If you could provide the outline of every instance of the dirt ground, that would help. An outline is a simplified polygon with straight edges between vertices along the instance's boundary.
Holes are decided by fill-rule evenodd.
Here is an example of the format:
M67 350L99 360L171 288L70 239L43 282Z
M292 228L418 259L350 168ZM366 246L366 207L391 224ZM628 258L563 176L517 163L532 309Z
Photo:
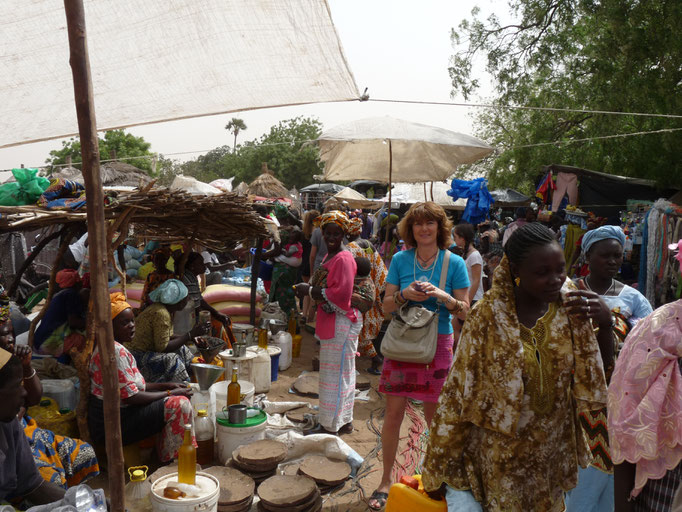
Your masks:
M356 431L341 438L365 459L355 479L349 479L344 487L324 496L323 510L331 512L362 511L371 510L366 506L366 501L380 481L382 468L380 438L385 402L383 396L378 393L379 377L367 373L366 369L370 367L370 360L363 358L356 358L356 369L371 380L371 388L368 401L355 401L353 425ZM406 414L401 430L401 436L397 460L394 469L394 481L404 474L413 474L422 455L423 432L425 427L421 410L417 405L411 405L411 413ZM317 398L299 397L288 392L292 384L303 370L312 371L312 358L318 354L319 349L312 334L304 331L300 358L294 358L292 366L285 371L281 371L266 397L271 401L292 401L297 400L308 401L314 405L318 404ZM99 477L87 483L93 487L101 487L108 491L107 473L103 472Z

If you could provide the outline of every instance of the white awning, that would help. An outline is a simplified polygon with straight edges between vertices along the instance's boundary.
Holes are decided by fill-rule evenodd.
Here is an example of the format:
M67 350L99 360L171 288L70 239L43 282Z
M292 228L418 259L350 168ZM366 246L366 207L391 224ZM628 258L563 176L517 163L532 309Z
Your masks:
M85 0L86 24L98 130L104 130L242 110L309 103L353 100L359 97L356 84L346 61L325 0ZM26 143L69 136L78 133L63 0L2 0L0 8L0 148Z

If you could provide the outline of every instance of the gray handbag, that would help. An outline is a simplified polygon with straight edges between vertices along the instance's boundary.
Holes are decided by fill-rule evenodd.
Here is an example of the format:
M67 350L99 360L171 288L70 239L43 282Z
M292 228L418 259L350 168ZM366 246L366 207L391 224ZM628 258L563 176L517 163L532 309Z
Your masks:
M433 361L437 348L438 326L438 319L439 307L434 312L416 304L409 305L409 302L402 305L395 316L389 324L381 344L381 352L383 356L395 361L428 364ZM449 254L445 253L441 272L439 288L444 290L449 264ZM437 301L440 308L441 301Z

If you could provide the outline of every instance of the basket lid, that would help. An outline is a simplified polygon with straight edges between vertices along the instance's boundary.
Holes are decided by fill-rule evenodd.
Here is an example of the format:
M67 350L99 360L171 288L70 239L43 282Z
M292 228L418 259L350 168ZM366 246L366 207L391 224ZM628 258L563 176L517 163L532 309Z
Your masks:
M254 407L249 407L246 411L253 410L259 411L254 417L247 417L244 423L235 424L229 422L227 415L227 411L219 411L216 415L216 422L222 426L232 428L245 428L257 426L263 423L267 420L267 414L261 409Z

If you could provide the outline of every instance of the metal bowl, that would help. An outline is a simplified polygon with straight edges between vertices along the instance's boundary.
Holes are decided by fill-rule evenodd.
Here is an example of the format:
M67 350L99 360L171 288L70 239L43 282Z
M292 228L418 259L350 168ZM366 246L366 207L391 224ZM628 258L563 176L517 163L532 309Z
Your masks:
M269 327L271 334L276 334L287 329L287 322L285 322L281 320L270 320Z

